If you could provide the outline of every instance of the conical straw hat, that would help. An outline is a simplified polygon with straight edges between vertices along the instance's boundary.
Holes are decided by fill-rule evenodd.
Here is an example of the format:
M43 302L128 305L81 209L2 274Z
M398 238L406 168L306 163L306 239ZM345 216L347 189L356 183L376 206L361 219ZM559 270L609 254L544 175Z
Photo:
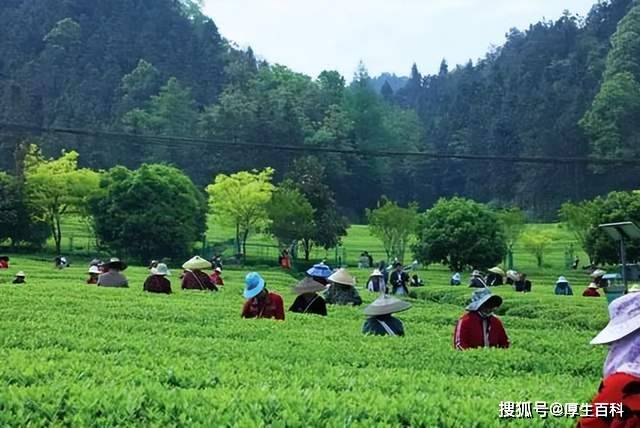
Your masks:
M411 308L411 304L393 297L385 295L380 297L373 302L364 309L364 314L368 316L374 316L385 315L399 312L407 310Z
M344 285L349 285L354 286L356 285L355 278L349 274L347 270L343 268L339 269L330 276L329 276L328 280L331 282Z
M296 284L293 288L293 292L297 294L314 293L327 290L327 286L323 285L309 277L305 277L305 278Z
M208 269L212 267L212 264L208 261L204 259L199 256L195 256L189 260L182 265L183 269L190 270L197 270Z

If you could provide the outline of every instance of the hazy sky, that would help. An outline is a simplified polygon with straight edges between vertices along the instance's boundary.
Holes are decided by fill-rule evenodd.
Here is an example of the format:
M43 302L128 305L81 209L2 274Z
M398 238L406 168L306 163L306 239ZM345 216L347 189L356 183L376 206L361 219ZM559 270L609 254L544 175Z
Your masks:
M385 71L407 76L414 61L424 74L436 72L443 57L452 65L482 58L491 45L501 45L505 40L504 35L512 27L523 29L542 19L557 19L565 9L584 16L597 0L204 0L206 14L213 18L223 36L243 47L251 46L257 54L272 63L278 63L315 77L324 69L338 69L349 81L360 59L364 62L372 76Z

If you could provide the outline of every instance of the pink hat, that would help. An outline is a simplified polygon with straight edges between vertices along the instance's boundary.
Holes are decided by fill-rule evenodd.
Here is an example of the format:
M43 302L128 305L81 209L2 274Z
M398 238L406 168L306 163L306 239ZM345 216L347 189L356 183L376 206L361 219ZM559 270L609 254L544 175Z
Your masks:
M609 311L610 321L606 327L590 342L592 345L607 344L617 341L640 329L640 295L637 293L632 293L614 300L609 306Z

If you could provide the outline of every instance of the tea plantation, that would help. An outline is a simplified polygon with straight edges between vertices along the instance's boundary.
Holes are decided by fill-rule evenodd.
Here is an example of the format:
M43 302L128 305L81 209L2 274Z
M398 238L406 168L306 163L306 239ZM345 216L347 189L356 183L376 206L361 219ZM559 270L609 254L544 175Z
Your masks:
M588 280L582 272L570 276L576 297L554 297L551 274L532 276L534 287L530 295L518 295L506 286L493 289L506 300L499 311L512 341L512 349L457 352L452 349L452 330L470 295L469 288L447 286L449 273L441 268L421 272L428 285L416 290L412 310L398 315L405 322L406 338L363 337L360 331L364 318L360 308L332 307L327 318L287 313L286 322L240 319L242 281L245 271L225 269L226 286L219 293L181 292L174 268L172 296L144 294L141 289L147 271L139 266L127 269L131 289L104 289L84 285L84 262L57 272L48 260L16 256L9 271L0 271L0 426L210 426L318 426L341 427L403 426L446 427L537 426L572 426L576 420L557 418L506 421L498 418L500 401L587 402L600 382L602 362L607 350L588 346L589 339L608 322L605 300L579 297ZM289 288L297 279L279 270L262 268L268 287L282 293L287 306L294 300ZM28 272L27 286L12 286L9 281L18 269ZM361 285L368 272L354 270ZM367 304L376 297L360 290Z

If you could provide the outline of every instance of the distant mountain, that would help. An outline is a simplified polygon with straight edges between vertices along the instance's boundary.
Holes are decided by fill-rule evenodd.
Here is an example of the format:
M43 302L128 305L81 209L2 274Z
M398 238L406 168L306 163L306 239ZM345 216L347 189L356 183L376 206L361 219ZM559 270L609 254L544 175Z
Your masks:
M389 83L394 92L404 87L410 78L403 76L397 76L396 74L390 73L385 72L376 77L372 77L370 81L370 86L377 92L375 93L380 93L385 81Z

